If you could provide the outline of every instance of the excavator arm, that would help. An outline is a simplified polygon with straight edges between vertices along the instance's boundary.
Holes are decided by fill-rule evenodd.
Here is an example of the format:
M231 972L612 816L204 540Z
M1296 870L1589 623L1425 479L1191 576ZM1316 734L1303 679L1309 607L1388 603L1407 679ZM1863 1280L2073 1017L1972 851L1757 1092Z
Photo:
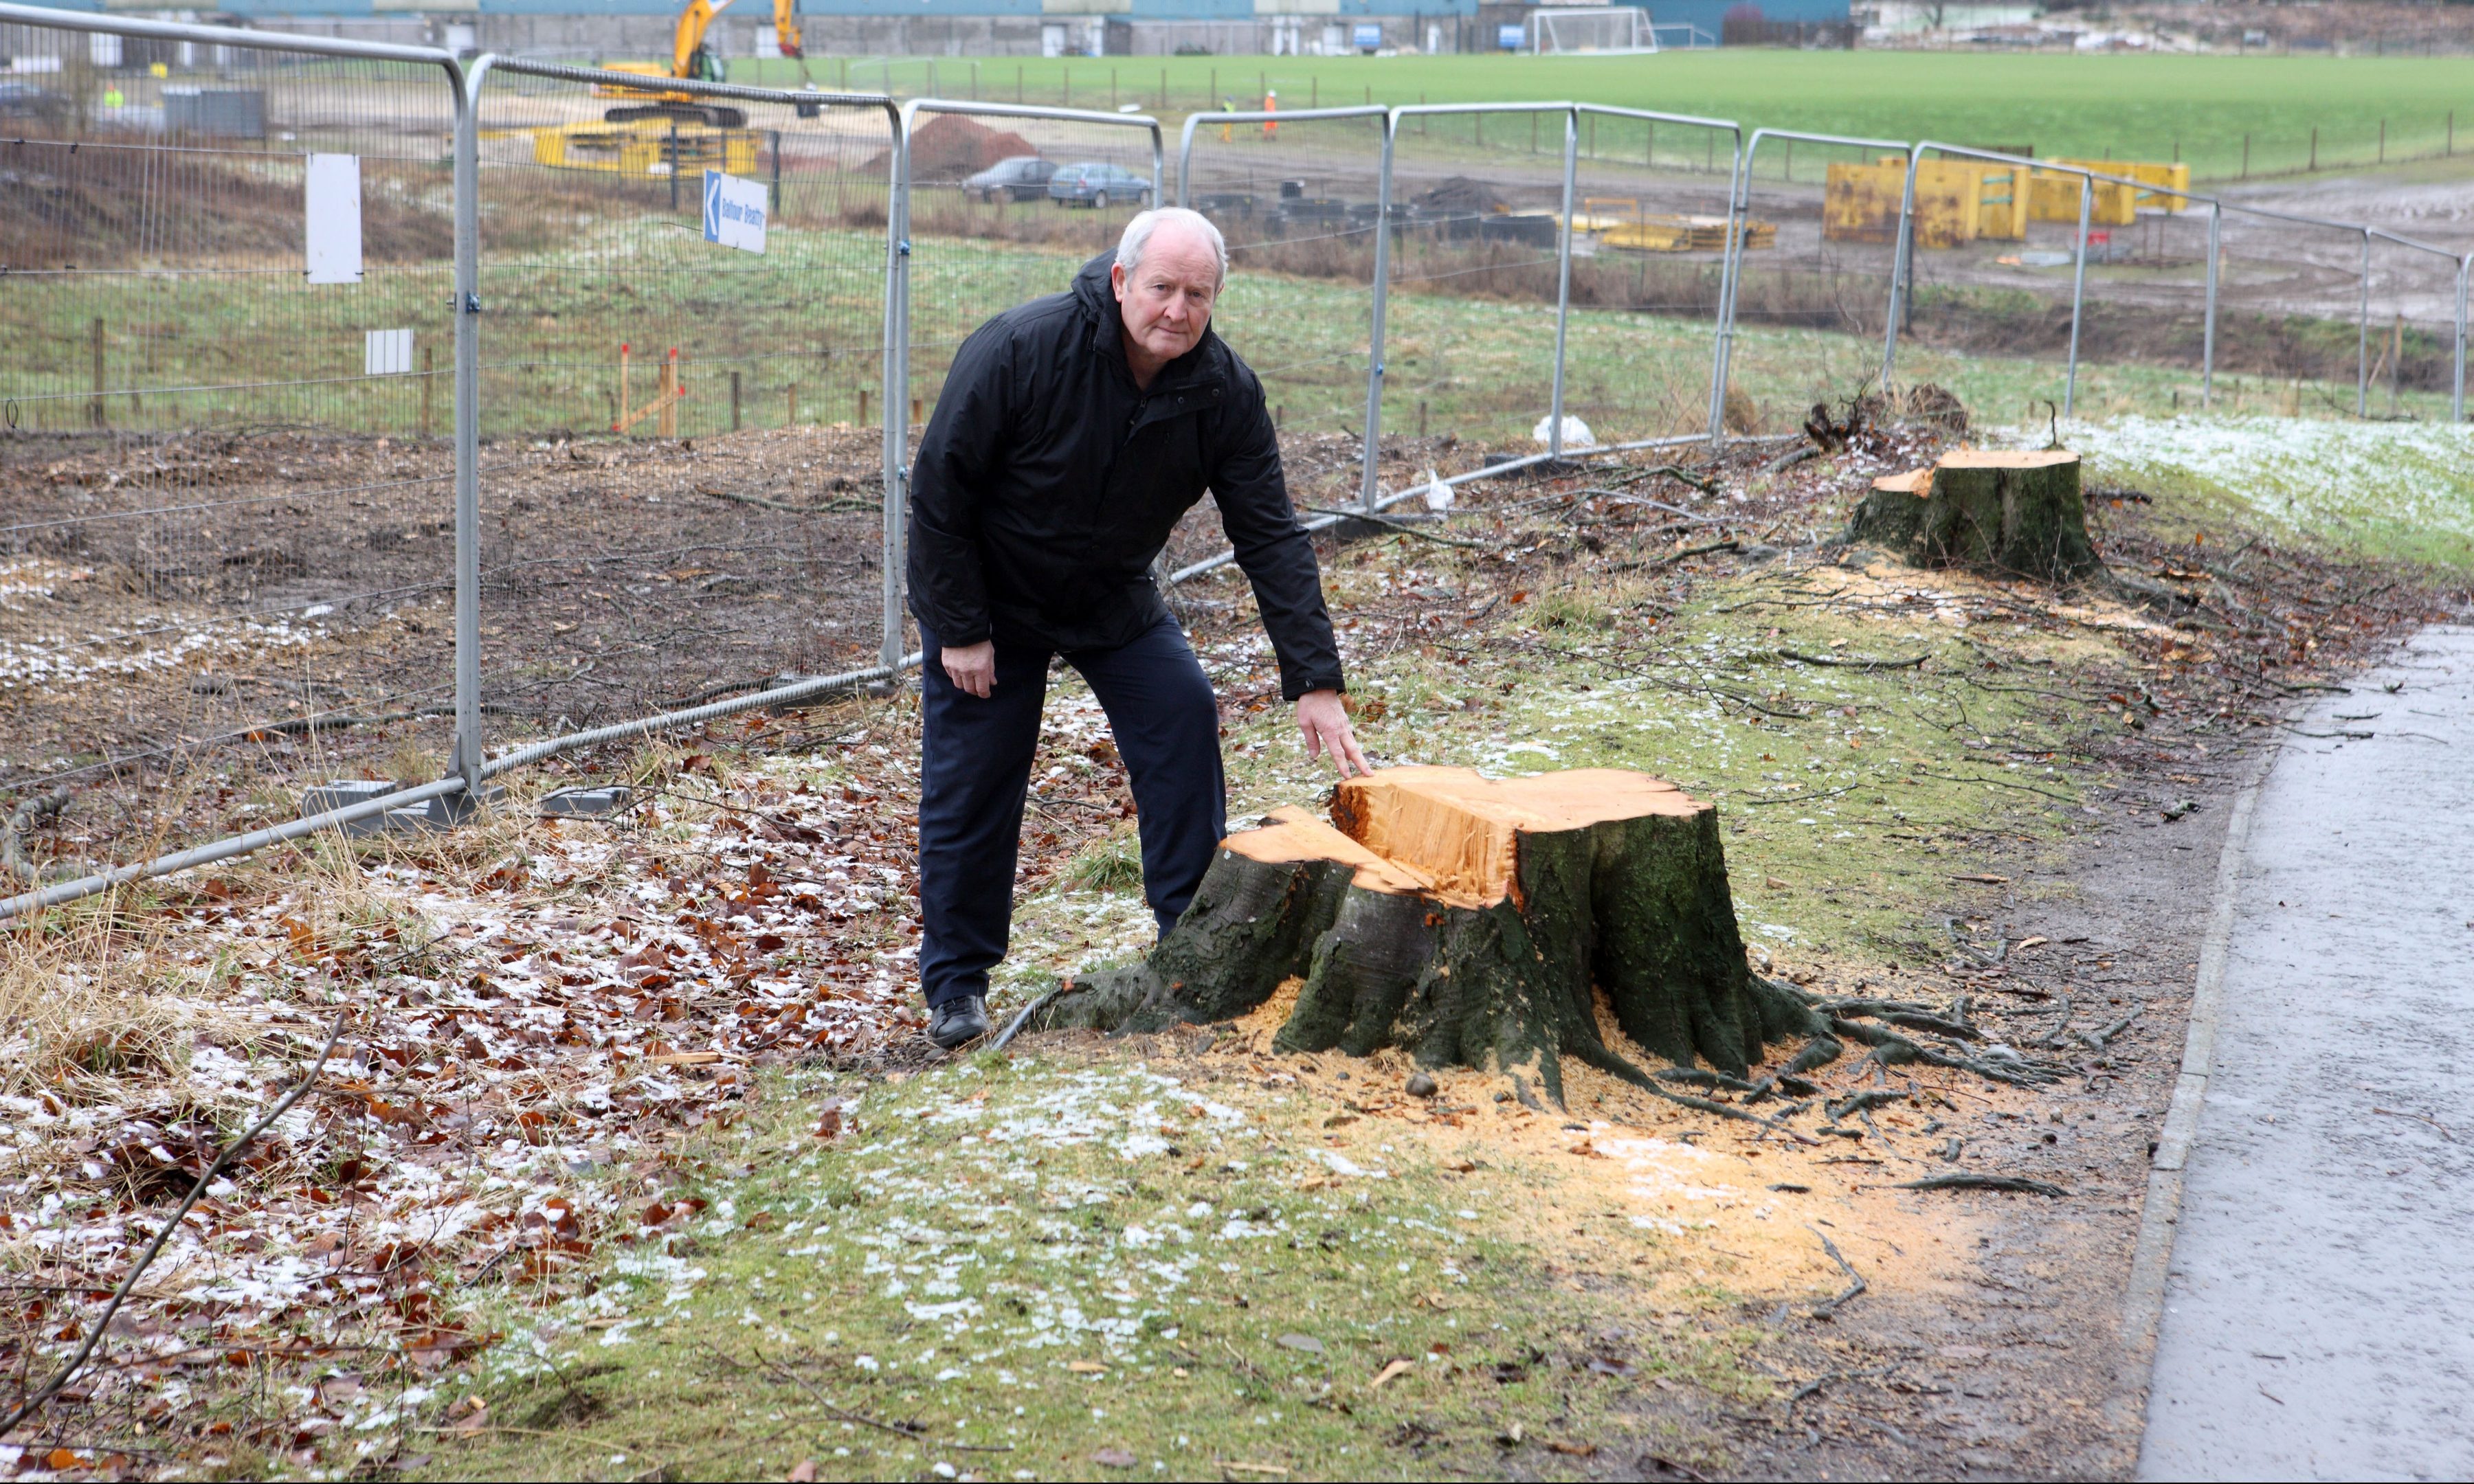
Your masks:
M705 36L714 20L734 0L690 0L676 22L670 76L680 79L720 81L721 69L705 45Z
M780 54L786 59L804 59L803 37L798 23L798 0L774 0L774 21Z

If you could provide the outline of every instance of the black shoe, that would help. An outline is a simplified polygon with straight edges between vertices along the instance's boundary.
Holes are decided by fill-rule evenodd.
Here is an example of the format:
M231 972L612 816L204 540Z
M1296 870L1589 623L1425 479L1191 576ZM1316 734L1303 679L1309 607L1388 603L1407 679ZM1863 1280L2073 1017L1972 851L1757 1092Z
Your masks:
M965 994L932 1007L928 1031L929 1039L941 1049L952 1050L987 1034L991 1027L982 996Z

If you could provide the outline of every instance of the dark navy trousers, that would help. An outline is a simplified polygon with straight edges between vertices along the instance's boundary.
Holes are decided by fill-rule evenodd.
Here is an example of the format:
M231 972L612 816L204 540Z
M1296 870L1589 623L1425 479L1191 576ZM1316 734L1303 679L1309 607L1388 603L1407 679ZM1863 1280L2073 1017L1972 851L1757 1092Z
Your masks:
M989 971L1007 952L1021 826L1053 655L1045 649L996 645L994 693L982 700L956 687L941 665L941 643L923 629L923 745L918 850L923 938L918 960L928 1004L986 993ZM1189 904L1225 831L1225 802L1216 697L1176 621L1167 618L1123 647L1066 651L1063 658L1081 674L1104 707L1128 774L1138 815L1146 898L1163 934Z

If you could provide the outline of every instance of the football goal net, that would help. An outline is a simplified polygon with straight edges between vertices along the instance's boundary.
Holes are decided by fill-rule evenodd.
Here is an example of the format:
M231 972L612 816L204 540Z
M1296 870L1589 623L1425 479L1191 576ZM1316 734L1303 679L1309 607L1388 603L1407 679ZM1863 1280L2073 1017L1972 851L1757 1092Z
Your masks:
M1541 56L1629 54L1655 53L1660 49L1648 12L1637 6L1617 4L1593 7L1536 10L1528 17L1530 52Z

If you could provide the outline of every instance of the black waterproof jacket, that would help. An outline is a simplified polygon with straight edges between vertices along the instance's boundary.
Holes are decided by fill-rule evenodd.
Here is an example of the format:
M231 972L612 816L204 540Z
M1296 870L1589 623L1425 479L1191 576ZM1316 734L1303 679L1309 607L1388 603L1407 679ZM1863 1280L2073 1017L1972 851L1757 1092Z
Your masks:
M1148 572L1180 517L1210 489L1278 658L1285 697L1344 684L1312 542L1298 522L1286 490L1277 443L1258 378L1213 331L1139 390L1126 362L1107 253L1085 265L1066 293L1042 298L997 315L973 333L959 349L924 435L910 480L907 575L911 611L947 646L993 640L1066 651L1126 644L1167 613Z

